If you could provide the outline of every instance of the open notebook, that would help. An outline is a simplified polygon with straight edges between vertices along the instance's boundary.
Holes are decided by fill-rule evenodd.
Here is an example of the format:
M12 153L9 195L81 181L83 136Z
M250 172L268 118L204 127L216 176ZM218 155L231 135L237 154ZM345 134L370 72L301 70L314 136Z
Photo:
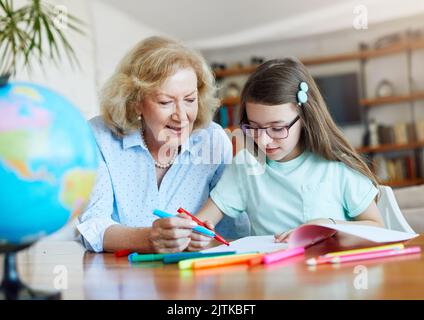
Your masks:
M247 237L230 242L230 246L222 245L201 251L204 252L217 252L236 251L237 253L256 252L265 253L288 248L301 247L308 247L335 235L337 232L342 233L378 244L396 242L402 242L417 237L419 234L396 231L377 227L363 225L341 224L319 224L315 225L303 225L294 230L289 239L289 243L275 243L273 235L265 236L253 236Z

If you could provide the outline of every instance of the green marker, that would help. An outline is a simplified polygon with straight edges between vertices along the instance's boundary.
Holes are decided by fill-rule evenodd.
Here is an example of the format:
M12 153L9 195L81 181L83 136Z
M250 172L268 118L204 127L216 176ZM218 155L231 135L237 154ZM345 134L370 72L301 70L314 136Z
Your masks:
M163 260L163 256L164 258L165 254L146 254L130 253L132 254L128 255L128 261L131 262L144 262L159 261Z

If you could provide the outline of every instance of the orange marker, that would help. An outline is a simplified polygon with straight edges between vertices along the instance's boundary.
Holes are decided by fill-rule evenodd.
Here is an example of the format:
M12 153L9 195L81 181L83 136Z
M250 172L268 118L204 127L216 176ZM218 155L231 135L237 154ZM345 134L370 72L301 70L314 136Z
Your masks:
M225 239L214 230L206 226L206 224L201 221L193 215L189 213L189 212L182 208L178 208L180 209L176 210L180 213L184 213L186 214L194 221L199 225L204 227L214 232L215 234L215 235L214 239L228 246L230 245Z
M262 254L256 253L252 254L242 254L234 256L228 257L221 257L206 259L200 259L196 261L193 261L192 268L193 269L199 269L223 266L237 264L248 263L249 260L255 257L262 256Z
M247 263L250 266L248 267L253 267L257 265L259 265L263 263L263 256L265 255L261 254L260 256L254 257L248 260Z

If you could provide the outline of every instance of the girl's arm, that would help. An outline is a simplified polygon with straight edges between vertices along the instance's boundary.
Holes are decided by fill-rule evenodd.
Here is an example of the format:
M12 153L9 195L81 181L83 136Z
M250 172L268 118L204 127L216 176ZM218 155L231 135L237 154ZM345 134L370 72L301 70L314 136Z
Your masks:
M196 216L199 220L204 221L208 220L211 224L216 225L223 217L223 213L213 201L210 197L203 207L196 215Z
M362 224L380 227L385 227L384 223L378 208L375 201L372 201L369 207L364 211L353 219L356 221L351 221L350 223ZM344 221L344 223L349 223L348 221ZM343 224L343 221L339 222Z
M372 201L368 208L360 214L354 218L354 221L335 220L327 219L317 219L309 221L305 224L331 223L335 222L337 224L355 224L368 225L385 228L384 223L378 208L375 201ZM289 236L294 229L285 232L280 234L275 235L276 242L280 242L287 241Z
M210 197L204 206L196 215L197 218L205 223L209 228L214 229L214 227L223 217L223 213L213 201ZM198 251L210 247L215 246L221 243L209 237L196 232L192 232L191 237L191 241L187 249L189 251Z
M375 202L376 201L372 201L368 208L360 214L354 218L353 217L354 221L335 220L336 224L355 224L368 225L385 228L384 223L378 208ZM329 219L315 219L317 220L312 220L308 222L308 224L321 223L326 223L333 222Z

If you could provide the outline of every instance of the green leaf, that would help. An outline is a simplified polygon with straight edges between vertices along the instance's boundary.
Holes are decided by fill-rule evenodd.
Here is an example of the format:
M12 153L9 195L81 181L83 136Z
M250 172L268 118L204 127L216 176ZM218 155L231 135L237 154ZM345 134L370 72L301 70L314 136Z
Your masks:
M18 9L14 9L12 0L0 0L0 71L8 69L15 72L18 64L23 57L23 65L31 71L34 60L36 58L41 66L47 57L58 66L64 53L72 66L79 65L78 57L69 42L64 32L54 23L55 13L55 7L44 0L27 0L27 4ZM67 14L68 23L67 26L70 31L78 34L85 35L85 22L71 14ZM42 46L46 41L48 46Z

